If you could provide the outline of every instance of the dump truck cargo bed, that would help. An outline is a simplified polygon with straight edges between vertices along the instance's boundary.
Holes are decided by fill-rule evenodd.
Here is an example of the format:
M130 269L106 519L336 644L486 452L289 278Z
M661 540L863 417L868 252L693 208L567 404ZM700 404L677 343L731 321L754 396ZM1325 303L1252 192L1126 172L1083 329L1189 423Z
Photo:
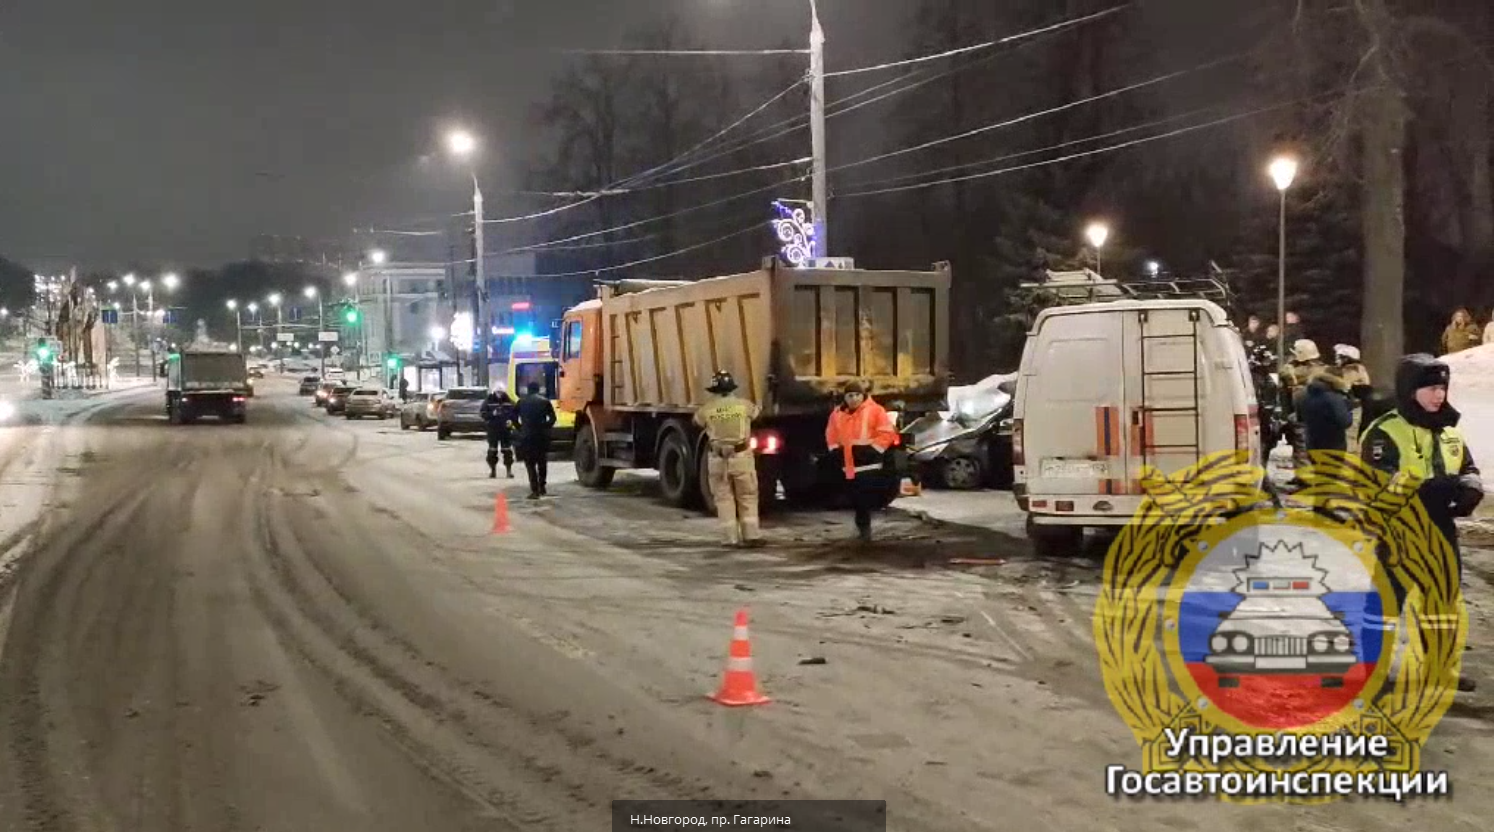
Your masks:
M600 301L603 347L600 400L613 411L691 412L708 398L705 388L714 372L725 370L737 378L741 394L761 404L765 418L822 412L844 382L856 378L870 380L875 397L891 409L936 408L948 386L948 324L949 272L790 269L775 267L743 274L672 284L653 283L642 291L618 293L605 287Z

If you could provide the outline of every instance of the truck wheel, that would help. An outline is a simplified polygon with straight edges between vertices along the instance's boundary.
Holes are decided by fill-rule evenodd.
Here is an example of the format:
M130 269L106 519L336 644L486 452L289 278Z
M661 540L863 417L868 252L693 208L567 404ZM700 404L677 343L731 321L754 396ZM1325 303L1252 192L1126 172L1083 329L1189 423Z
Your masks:
M572 457L578 481L585 487L595 489L604 489L611 485L616 469L599 465L600 456L595 431L590 424L577 425L576 435L572 452Z
M698 464L685 438L683 430L675 429L667 432L659 447L657 466L664 498L673 505L683 508L695 507L701 503L701 492L698 473Z
M703 446L696 454L697 464L697 479L700 502L698 508L708 514L714 515L716 511L715 497L710 480L709 469L709 458Z
M1037 556L1044 558L1072 558L1080 555L1083 547L1083 528L1078 526L1042 525L1035 523L1029 514L1026 524L1026 533Z

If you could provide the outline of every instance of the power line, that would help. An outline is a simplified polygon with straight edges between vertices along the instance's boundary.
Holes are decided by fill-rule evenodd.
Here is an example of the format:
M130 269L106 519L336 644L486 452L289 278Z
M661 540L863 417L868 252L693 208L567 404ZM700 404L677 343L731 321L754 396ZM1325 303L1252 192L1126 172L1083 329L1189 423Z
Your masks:
M869 187L910 181L932 175L985 166L994 163L1052 151L1075 145L1084 144L1186 120L1202 114L1219 110L1223 105L1215 105L1196 109L1188 112L1089 136L1069 140L1042 148L1016 152L989 159L956 164L915 173L850 183L847 188Z
M995 170L907 185L837 194L841 198L859 197L916 190L1012 173L1120 150L1149 142L1161 140L1250 118L1299 103L1295 101L1269 106L1154 135L1100 148L1069 154L1051 159L1002 168ZM1043 148L1041 152L1054 148Z
M484 220L484 224L505 224L543 218L594 202L609 190L622 183L636 182L641 178L661 169L680 160L684 154L659 166L636 174L603 187L600 191L593 195L578 201L543 211L521 216L489 219ZM703 143L708 143L724 135L790 92L801 83L801 79L744 116L706 139ZM685 152L690 154L701 145Z
M586 232L559 239L508 249L502 253L517 253L544 250L550 245L570 243L631 229L652 223L674 218L706 209L739 201L748 197L764 194L776 190L785 185L804 181L809 178L806 174L772 183L771 185L746 191L727 197L692 206L665 214L646 218L595 231Z
M962 54L983 50L1052 32L1081 25L1122 11L1131 6L1130 2L1095 13L1069 19L1028 31L981 43L953 49L944 52L874 65L825 73L826 77L839 77L884 70L949 58Z
M701 249L754 232L762 233L766 221L759 221L747 227L734 231L704 242L680 248L666 253L619 264L572 272L551 273L540 275L495 275L499 277L554 278L588 276L608 271L613 271L641 266Z
M692 156L698 151L716 141L770 107L806 83L806 77L801 77L793 82L787 87L738 119L710 136L694 145L668 162L623 180L618 185L623 186L630 185L646 175L664 171L679 162Z
M647 192L675 186L738 176L750 173L767 171L806 164L812 161L812 157L802 157L797 159L740 168L728 171L660 182L629 188L615 188L604 191L540 192L525 192L532 195L558 197L579 197L616 196Z
M956 134L830 168L831 173L890 159L1011 126L1085 105L1165 82L1191 73L1213 68L1246 57L1246 52L1207 62L1188 69L1171 72L1140 82L1060 105L969 130Z
M774 49L740 50L724 49L567 49L555 50L565 54L627 56L763 56L797 54L809 54L809 49L792 49L780 48Z
M832 119L897 95L917 89L942 78L978 67L1008 53L1000 50L969 63L932 73L930 69L917 69L833 101L827 104L827 119ZM687 170L758 144L787 136L807 126L811 118L806 113L776 122L727 144L715 153L675 167L672 172ZM1008 42L1025 41L1016 48L1021 49L1036 41L1029 40L1039 29L1003 38ZM1042 34L1051 34L1056 28L1071 25L1076 21L1071 21L1042 28ZM857 101L889 87L896 87L866 100ZM900 88L896 86L913 80Z

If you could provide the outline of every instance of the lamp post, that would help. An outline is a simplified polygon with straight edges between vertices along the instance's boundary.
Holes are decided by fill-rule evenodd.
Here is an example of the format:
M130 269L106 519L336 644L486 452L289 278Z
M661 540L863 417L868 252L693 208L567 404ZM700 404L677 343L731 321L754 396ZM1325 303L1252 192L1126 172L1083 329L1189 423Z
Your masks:
M226 302L227 308L234 313L234 317L236 326L236 341L237 351L242 355L244 352L242 325L242 314L239 310L239 305L236 300L231 299Z
M811 111L810 115L812 170L812 203L815 227L815 257L829 257L828 214L828 182L825 93L824 32L819 19L816 0L810 0L811 20L810 49Z
M489 339L487 332L489 326L488 295L484 270L484 228L483 199L479 182L474 169L468 168L473 184L473 215L474 219L473 256L476 305L475 315L476 319L474 353L476 357L474 370L475 382L486 387L489 383L489 358L487 346ZM459 158L468 159L475 153L478 143L472 134L464 130L457 130L448 135L448 146L451 152Z
M1279 223L1277 317L1278 333L1277 342L1278 366L1286 364L1285 338L1286 318L1285 284L1286 278L1286 194L1296 178L1299 166L1296 159L1285 155L1281 155L1272 160L1268 168L1268 172L1279 192Z
M284 357L280 339L283 321L282 296L277 292L268 296L267 301L275 310L276 315L275 334L275 352L279 360L280 367L279 372L284 373Z
M381 311L383 336L383 352L392 351L394 338L392 283L388 273L380 268L379 275L381 279L382 289L379 307ZM388 260L387 252L375 248L367 254L368 262L375 266L383 266ZM368 323L365 317L361 322L363 326L365 361L368 345Z
M1110 231L1109 227L1101 222L1092 222L1085 228L1085 236L1088 242L1094 250L1096 262L1096 273L1103 279L1102 260L1102 250L1108 238Z
M121 281L131 292L131 339L133 343L135 358L135 374L137 378L141 375L140 336L138 297L136 288L137 278L132 272L121 277Z
M325 357L326 346L320 341L320 332L325 329L324 316L325 311L323 301L319 291L316 286L306 286L303 292L304 296L309 299L316 299L318 308L317 325L317 341L322 377L325 377L325 370L326 366Z

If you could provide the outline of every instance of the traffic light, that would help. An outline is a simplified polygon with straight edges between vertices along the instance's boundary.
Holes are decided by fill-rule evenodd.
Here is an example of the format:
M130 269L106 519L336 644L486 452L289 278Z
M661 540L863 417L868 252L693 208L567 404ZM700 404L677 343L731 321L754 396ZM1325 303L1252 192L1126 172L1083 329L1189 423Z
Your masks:
M348 308L345 313L345 321L349 324L358 324L359 314L357 308Z
M36 357L39 362L44 364L50 362L52 357L52 351L50 347L46 345L39 345L36 349Z
M400 358L396 355L390 355L386 357L386 367L391 370L398 370L400 363Z

